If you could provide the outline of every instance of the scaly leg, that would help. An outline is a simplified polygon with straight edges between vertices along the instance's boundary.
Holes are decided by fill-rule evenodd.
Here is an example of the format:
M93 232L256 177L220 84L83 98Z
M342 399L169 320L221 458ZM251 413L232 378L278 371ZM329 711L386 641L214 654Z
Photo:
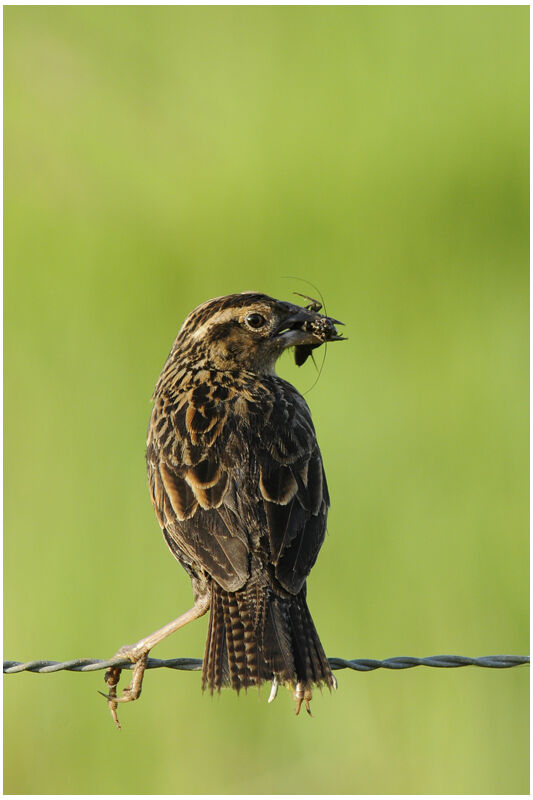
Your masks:
M129 686L125 687L121 695L117 698L117 687L120 677L121 667L110 667L105 674L105 678L109 691L105 696L108 701L108 705L116 726L120 728L117 713L117 704L136 700L141 695L142 683L149 653L152 648L167 637L190 622L204 615L210 607L210 597L208 593L197 598L193 607L179 617L133 645L127 645L121 648L113 658L122 660L126 658L130 659L134 664L132 679Z

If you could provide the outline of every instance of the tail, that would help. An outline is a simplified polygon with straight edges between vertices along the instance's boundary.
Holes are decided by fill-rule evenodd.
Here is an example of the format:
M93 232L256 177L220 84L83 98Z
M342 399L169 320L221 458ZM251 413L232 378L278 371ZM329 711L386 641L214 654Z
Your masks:
M312 685L334 687L335 682L306 603L305 588L297 595L286 598L277 595L266 587L246 587L236 592L228 592L213 582L209 625L203 665L202 687L212 693L224 686L230 686L237 691L269 681L310 690Z

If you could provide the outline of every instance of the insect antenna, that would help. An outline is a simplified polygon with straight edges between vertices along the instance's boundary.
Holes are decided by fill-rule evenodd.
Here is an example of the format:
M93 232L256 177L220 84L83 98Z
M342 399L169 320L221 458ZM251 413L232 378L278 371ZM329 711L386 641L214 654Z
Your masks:
M305 397L317 384L321 376L324 366L327 353L327 340L324 344L324 348L323 357L320 366L318 368L313 352L310 353L317 372L318 373L314 382L306 391L302 392ZM317 292L321 302L321 308L323 308L325 316L327 316L327 310L325 301L321 291L317 286L307 279L296 276L283 276L284 278L294 280L301 281L308 284L313 290ZM295 294L305 299L310 300L312 304L317 303L313 298L298 292L292 292Z
M317 366L316 361L312 352L310 354L316 369L318 373L313 384L305 391L301 393L306 396L316 385L320 379L326 358L327 348L328 343L326 341L324 344L324 352L322 360L319 369Z

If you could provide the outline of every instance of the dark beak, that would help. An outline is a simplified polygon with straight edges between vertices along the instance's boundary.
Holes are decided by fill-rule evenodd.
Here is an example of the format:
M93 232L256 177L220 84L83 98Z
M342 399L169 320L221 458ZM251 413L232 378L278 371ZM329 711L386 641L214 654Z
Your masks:
M297 331L304 332L306 326L315 318L319 316L304 309L299 309L284 319L278 326L273 333L276 336L283 335L288 332L295 332Z
M303 363L313 349L328 341L336 341L345 339L337 333L335 325L342 324L339 320L334 319L304 308L293 307L288 315L278 326L272 334L281 341L284 349L291 346L304 349L309 353L301 360L302 353L296 355L296 361Z

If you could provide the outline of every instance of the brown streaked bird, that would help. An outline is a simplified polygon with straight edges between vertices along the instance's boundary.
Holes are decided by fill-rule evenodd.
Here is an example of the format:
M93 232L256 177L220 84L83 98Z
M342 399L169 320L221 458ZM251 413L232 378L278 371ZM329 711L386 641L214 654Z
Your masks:
M194 607L160 630L117 653L117 658L127 657L135 663L131 684L117 698L116 690L121 668L111 668L106 674L109 706L117 725L117 704L138 698L149 651L163 638L211 610L203 665L202 686L212 693L227 685L238 691L272 681L272 700L280 683L293 690L298 714L303 701L308 711L314 685L332 688L336 685L306 603L306 580L324 540L329 500L322 460L308 406L295 387L275 374L275 361L287 347L295 347L296 364L302 364L316 347L327 341L340 340L334 320L318 313L321 307L315 300L305 307L279 301L259 293L247 292L212 299L190 312L178 334L155 388L146 451L149 484L156 515L170 550L190 576L194 595Z

